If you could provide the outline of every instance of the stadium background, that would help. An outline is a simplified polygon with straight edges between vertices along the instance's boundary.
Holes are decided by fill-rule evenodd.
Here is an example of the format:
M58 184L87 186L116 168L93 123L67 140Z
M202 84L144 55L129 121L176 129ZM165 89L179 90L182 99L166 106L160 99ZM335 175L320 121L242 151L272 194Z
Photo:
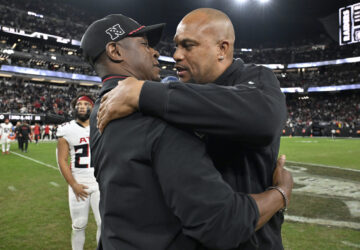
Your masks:
M176 75L171 56L174 50L172 39L177 24L187 12L200 7L212 7L225 11L233 21L237 35L235 57L243 59L247 63L263 64L273 69L286 96L288 109L288 119L283 130L281 152L287 154L287 166L293 173L296 182L293 201L284 228L284 240L286 249L355 249L360 247L360 140L339 138L360 138L360 44L339 45L339 24L338 9L358 1L262 0L217 0L180 1L103 0L101 5L97 1L15 0L0 0L0 123L7 117L14 123L26 120L32 125L36 122L54 127L58 124L71 119L70 102L78 91L90 92L96 96L101 83L90 66L83 61L79 47L79 41L88 24L105 15L115 12L126 14L145 24L164 22L168 23L162 39L157 48L160 52L161 76ZM27 154L20 152L14 143L11 148L12 154L0 157L0 224L3 228L0 232L0 249L69 249L70 222L68 213L65 182L57 170L55 159L55 143L50 141L36 145L32 144ZM90 223L87 235L94 234L94 225ZM87 248L94 249L94 242L87 242Z

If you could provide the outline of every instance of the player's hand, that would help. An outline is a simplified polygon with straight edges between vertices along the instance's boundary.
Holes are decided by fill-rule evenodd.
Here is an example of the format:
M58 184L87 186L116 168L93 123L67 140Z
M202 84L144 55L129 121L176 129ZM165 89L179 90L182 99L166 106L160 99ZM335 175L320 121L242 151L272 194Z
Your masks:
M88 186L81 184L76 183L76 184L73 185L72 188L75 194L77 201L79 201L79 199L83 200L83 201L88 197L88 193L84 190L89 188L88 187Z
M128 77L127 79L118 82L118 86L113 89L106 94L102 97L100 105L97 116L97 126L100 132L102 133L109 122L115 119L121 118L129 115L136 111L138 108L139 97L144 81L140 81L132 77Z
M291 173L285 169L284 168L285 163L286 159L285 155L281 155L278 159L277 161L277 165L273 174L273 186L278 186L284 190L287 196L288 200L289 204L290 202L293 186L293 179Z

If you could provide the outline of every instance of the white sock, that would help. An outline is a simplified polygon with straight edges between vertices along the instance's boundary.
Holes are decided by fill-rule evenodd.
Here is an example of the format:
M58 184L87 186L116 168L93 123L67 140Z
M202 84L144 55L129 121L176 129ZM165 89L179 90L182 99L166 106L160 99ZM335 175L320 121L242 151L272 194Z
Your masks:
M84 245L85 241L85 230L73 230L72 233L71 239L72 245L72 249L75 250L83 250Z
M101 228L100 224L97 228L96 239L97 245L99 242L101 229L99 228Z

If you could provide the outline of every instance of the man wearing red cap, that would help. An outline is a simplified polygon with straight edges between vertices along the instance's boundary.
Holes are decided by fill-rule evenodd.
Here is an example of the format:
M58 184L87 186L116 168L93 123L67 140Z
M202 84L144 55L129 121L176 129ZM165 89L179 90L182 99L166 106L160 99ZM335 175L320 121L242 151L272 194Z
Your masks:
M96 222L98 228L96 238L97 242L100 235L100 227L101 221L99 213L99 206L100 194L98 184L94 176L94 169L91 162L89 143L90 139L89 117L94 104L92 97L88 94L80 93L71 103L75 119L67 123L62 124L57 131L58 140L57 149L57 161L62 174L69 185L68 193L70 213L72 221L72 238L71 236L72 249L83 249L85 241L85 229L87 225L90 206L91 206ZM71 163L72 164L68 165L68 157L70 153Z

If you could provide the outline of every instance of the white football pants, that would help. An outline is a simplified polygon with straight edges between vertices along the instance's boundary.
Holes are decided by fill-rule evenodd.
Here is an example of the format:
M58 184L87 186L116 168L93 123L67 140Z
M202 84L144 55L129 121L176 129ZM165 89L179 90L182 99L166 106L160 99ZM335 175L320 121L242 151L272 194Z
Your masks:
M2 152L5 152L10 150L10 139L7 137L10 135L6 134L2 134L0 142L1 142L2 148Z
M85 229L87 225L90 206L91 206L95 219L97 226L96 241L99 242L101 222L99 211L99 206L100 194L97 182L96 185L92 185L84 184L89 187L86 191L87 191L89 195L84 201L80 199L77 201L76 197L71 187L68 188L70 213L72 221L72 232L71 241L73 250L82 250L85 242Z

